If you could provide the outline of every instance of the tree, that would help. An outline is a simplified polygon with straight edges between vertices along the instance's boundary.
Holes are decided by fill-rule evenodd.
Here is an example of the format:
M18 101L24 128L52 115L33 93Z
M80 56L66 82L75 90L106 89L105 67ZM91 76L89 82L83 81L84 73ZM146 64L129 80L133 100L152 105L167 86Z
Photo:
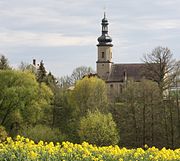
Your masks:
M123 90L118 103L111 107L111 112L120 132L121 142L121 146L136 147L145 146L143 145L147 144L151 146L157 145L155 146L160 147L163 145L167 145L166 142L165 117L164 111L160 99L160 94L159 89L157 83L149 80L141 80L140 82L136 82L132 80L129 80L125 89Z
M58 81L57 80L51 72L49 72L46 77L45 83L49 86L54 93L55 93L55 92L59 87Z
M83 116L87 113L88 110L93 111L97 110L97 109L104 112L105 111L107 111L107 89L106 85L104 81L96 77L89 77L91 78L86 77L76 82L74 90L72 92L73 101L74 105L79 111L80 115Z
M107 110L107 100L106 85L104 81L95 77L91 77L91 78L86 77L81 80L77 81L73 90L61 89L60 88L59 93L57 96L57 104L55 112L56 116L55 123L56 127L59 127L67 136L68 134L68 139L74 142L78 142L79 140L78 133L77 135L77 130L79 126L79 122L80 118L81 117L86 115L88 111L94 111L97 109L102 112L106 112Z
M68 76L63 76L58 79L58 84L59 84L61 88L66 89L70 87L71 86L73 86L73 81L71 77L67 75Z
M19 70L23 71L27 71L27 70L31 72L36 75L37 71L36 67L34 65L23 62L21 62L21 64L19 66Z
M42 83L40 87L38 83L35 78L35 77L32 73L28 72L14 71L16 70L8 71L2 71L4 70L0 71L0 125L2 125L11 130L15 128L19 128L20 124L31 124L35 123L42 117L43 113L43 108L50 104L51 100L52 94L51 90L44 84Z
M0 144L3 140L4 142L7 137L8 136L6 131L4 127L2 126L0 126Z
M19 134L32 140L36 142L42 141L47 142L55 142L53 143L65 141L65 135L61 133L61 131L57 128L53 128L53 129L48 126L44 125L39 125L41 124L37 125L33 127L26 127L21 130Z
M163 92L169 88L173 81L177 73L176 71L179 67L179 64L177 69L177 62L173 59L173 55L170 50L166 47L156 47L151 53L144 55L144 59L143 60L145 63L145 72L147 72L148 73L147 78L157 82L162 96L163 94Z
M82 79L83 77L91 73L94 73L93 69L91 67L81 66L79 67L77 67L77 68L73 70L71 77L71 78L74 83L78 80Z
M41 61L39 66L37 70L37 80L40 84L41 83L46 81L46 74L47 72L44 66L44 65L43 61Z
M10 69L10 67L8 63L8 59L3 55L1 55L0 58L0 70L5 70Z
M116 126L115 122L114 122L111 114L103 114L98 111L94 111L96 112L90 112L86 115L88 116L83 117L80 121L79 135L81 139L81 141L86 141L92 144L95 144L99 146L103 146L112 145L118 144L119 140L118 132Z

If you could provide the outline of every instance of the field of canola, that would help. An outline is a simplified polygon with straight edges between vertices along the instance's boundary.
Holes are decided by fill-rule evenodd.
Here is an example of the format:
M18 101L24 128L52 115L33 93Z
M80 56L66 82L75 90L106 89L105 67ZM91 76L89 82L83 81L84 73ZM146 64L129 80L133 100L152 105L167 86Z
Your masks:
M55 146L52 142L48 143L41 141L37 144L27 138L18 136L14 142L10 137L4 142L0 144L0 160L11 161L35 161L42 161L40 160L47 161L75 161L83 160L86 161L147 161L151 160L164 161L168 160L175 161L180 161L180 149L172 150L164 148L160 150L154 147L144 150L140 148L134 149L119 148L118 146L99 147L91 145L86 142L79 144L75 144L68 142L63 142L62 144L56 143Z

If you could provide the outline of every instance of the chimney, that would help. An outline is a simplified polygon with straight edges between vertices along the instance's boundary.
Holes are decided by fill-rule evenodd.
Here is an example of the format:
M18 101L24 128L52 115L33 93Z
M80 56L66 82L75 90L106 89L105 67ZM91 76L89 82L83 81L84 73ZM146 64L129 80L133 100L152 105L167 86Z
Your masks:
M33 59L33 65L36 66L36 59Z

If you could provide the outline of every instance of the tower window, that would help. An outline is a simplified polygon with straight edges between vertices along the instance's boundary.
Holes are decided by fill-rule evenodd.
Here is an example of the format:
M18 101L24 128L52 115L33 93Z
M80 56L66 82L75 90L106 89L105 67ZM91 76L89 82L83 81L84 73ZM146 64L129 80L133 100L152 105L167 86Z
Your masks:
M102 52L102 58L104 58L104 52Z

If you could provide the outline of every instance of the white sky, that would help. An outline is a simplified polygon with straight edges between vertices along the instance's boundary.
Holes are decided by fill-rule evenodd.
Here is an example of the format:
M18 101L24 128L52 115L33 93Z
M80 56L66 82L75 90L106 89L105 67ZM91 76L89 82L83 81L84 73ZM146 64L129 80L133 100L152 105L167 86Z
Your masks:
M17 67L21 61L31 63L33 58L37 59L37 61L43 60L48 71L50 71L56 76L63 76L71 73L73 69L81 65L90 66L95 69L96 65L97 49L96 50L97 39L101 34L101 19L103 18L104 6L106 6L106 11L109 22L109 33L113 40L113 60L115 63L140 62L143 54L149 52L154 48L158 46L169 47L173 53L175 58L179 60L180 58L180 12L179 8L180 4L180 0L0 0L0 54L4 54L9 60L11 65Z

